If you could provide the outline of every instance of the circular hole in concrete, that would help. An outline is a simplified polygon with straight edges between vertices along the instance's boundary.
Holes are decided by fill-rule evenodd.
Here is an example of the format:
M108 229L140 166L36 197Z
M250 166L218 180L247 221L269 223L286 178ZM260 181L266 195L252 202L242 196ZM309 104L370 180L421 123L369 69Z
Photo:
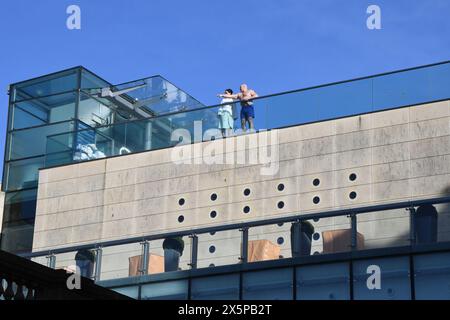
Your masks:
M215 201L217 199L217 195L218 194L214 193L210 195L212 196L210 197L212 201Z
M184 198L180 198L178 202L180 206L181 206L185 204L185 199Z
M277 241L278 245L282 245L284 242L284 238L283 237L279 237L278 239L277 237Z
M281 201L280 202L279 201L277 205L279 209L282 209L284 207L284 203L285 202Z
M316 196L313 198L313 203L316 204L320 203L320 197Z
M213 236L217 233L213 231L214 232L210 232L210 235Z
M357 195L358 194L354 191L353 191L349 194L349 198L353 200L356 199Z
M210 217L213 218L215 218L217 216L217 212L215 211L211 211L210 213Z
M251 192L249 188L246 188L244 191L244 195L247 196L249 196Z
M280 183L282 184L279 184L277 188L279 192L280 191L283 191L285 187L284 184Z
M181 214L178 218L178 222L180 223L184 222L184 216L182 215Z
M313 239L316 241L320 239L320 234L316 232L316 233L313 234Z
M357 179L357 175L355 173L351 173L349 176L349 180L351 181L355 181Z
M243 209L243 212L247 214L248 213L250 212L250 207L249 206L245 206Z
M215 246L213 245L209 247L209 251L210 253L214 253L216 250Z
M285 224L283 223L278 223L277 225L280 227L281 227Z
M320 184L320 179L317 178L313 180L313 185L315 186L319 186Z

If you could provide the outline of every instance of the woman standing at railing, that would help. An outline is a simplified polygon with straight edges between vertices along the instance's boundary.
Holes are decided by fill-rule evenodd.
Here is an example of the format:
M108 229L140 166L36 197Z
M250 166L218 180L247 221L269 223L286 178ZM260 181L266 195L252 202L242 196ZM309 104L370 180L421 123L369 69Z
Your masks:
M233 115L233 108L232 103L234 102L232 98L226 97L224 95L228 95L232 95L233 93L232 89L226 89L223 95L219 95L221 98L222 96L221 105L218 111L219 123L219 128L221 131L223 137L230 136L233 131L234 120Z

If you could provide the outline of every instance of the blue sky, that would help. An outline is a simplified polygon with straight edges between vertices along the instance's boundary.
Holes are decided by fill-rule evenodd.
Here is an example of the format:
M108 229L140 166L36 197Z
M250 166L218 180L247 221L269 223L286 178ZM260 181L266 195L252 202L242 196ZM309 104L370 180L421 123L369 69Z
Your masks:
M119 83L156 74L161 74L206 104L218 103L215 94L227 87L237 88L243 81L263 95L442 61L450 59L450 1L446 0L232 0L225 1L199 0L182 1L166 0L38 0L13 0L0 3L0 97L1 118L0 125L0 152L3 159L7 105L6 89L8 84L78 65L83 65L113 83ZM66 29L66 8L72 4L80 5L82 12L82 30L73 31ZM366 8L372 4L380 5L382 12L382 30L369 30L366 26Z

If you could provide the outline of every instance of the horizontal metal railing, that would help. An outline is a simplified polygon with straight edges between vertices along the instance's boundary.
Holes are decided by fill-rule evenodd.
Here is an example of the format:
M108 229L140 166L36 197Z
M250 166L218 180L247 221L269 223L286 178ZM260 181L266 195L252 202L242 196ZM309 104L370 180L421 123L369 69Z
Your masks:
M95 279L100 281L102 248L139 243L142 245L143 262L148 262L149 250L149 242L168 238L188 236L191 240L191 261L189 264L192 270L197 268L198 250L198 235L222 231L237 230L241 230L241 255L240 259L242 263L247 263L247 258L249 229L257 227L285 223L297 223L308 220L342 216L349 216L351 219L351 246L352 250L356 250L357 234L357 216L364 213L377 212L399 209L404 209L409 210L411 220L410 229L410 236L411 246L414 242L415 226L413 217L416 207L429 204L437 204L450 203L450 196L433 198L418 200L411 200L400 202L358 207L353 207L314 213L292 215L292 216L245 222L234 223L225 225L195 228L183 231L169 232L109 241L97 242L89 244L58 248L23 254L19 255L25 258L47 257L49 267L55 268L55 255L72 252L80 250L97 250L96 258ZM143 274L147 274L146 264L143 264L141 270Z

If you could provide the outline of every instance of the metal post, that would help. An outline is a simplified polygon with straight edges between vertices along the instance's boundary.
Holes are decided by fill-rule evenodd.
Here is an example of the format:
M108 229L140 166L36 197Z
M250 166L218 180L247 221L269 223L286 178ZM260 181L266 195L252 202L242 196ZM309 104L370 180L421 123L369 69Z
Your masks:
M191 240L191 263L189 264L192 270L197 268L198 252L198 236L194 234L190 236Z
M407 208L410 214L409 213L410 219L410 243L412 246L415 245L416 241L416 226L415 221L416 209L413 207Z
M148 271L149 257L149 242L147 241L143 241L142 243L141 241L142 250L140 271L141 275L147 275L149 270Z
M94 280L95 282L100 281L101 273L102 254L102 249L101 247L97 247L96 250L96 256L95 271Z
M242 232L241 251L241 255L240 259L242 263L247 263L248 261L248 227L245 227L239 230Z
M46 257L47 259L47 267L53 269L55 269L56 265L56 256L52 253L50 254Z
M353 214L350 215L351 219L351 250L357 250L357 215L353 213Z

